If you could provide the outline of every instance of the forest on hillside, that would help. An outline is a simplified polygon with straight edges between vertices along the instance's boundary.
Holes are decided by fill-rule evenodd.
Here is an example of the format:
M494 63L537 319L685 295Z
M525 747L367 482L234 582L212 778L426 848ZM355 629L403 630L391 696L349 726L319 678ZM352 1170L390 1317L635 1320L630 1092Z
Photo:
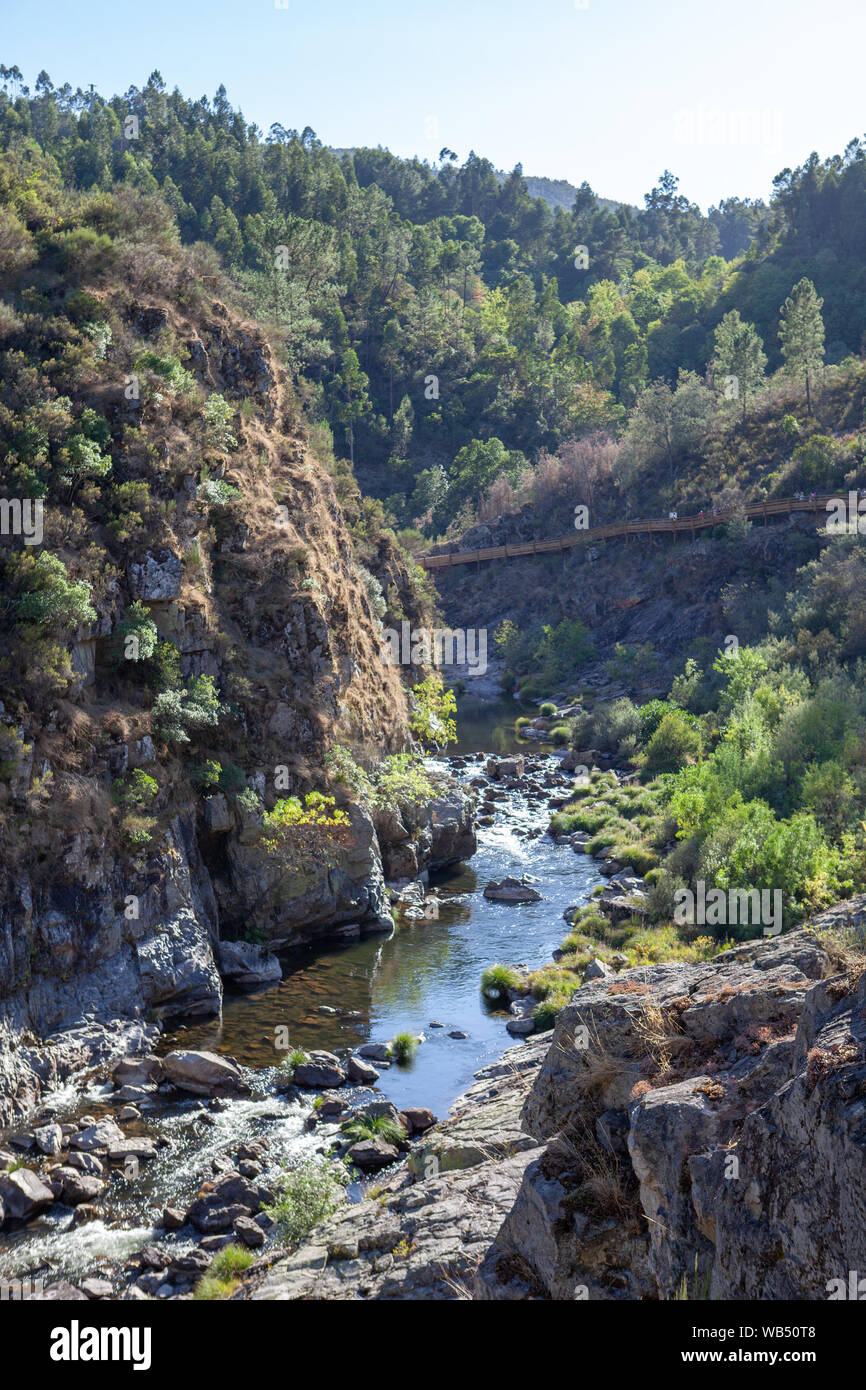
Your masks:
M227 270L253 313L272 327L295 379L310 428L333 435L335 452L348 458L365 493L381 502L380 521L432 536L471 524L499 484L501 508L524 490L537 465L591 438L595 472L609 470L610 451L631 418L637 461L669 464L699 441L731 375L743 378L743 419L772 373L784 367L779 317L794 288L808 282L824 317L817 361L840 363L862 350L866 310L866 147L855 138L842 155L778 173L770 205L731 198L702 214L666 169L640 209L610 203L583 183L570 210L531 196L520 165L503 179L487 159L472 152L461 167L447 148L435 164L397 158L384 149L328 150L312 131L272 126L266 135L233 108L224 87L195 101L167 90L159 73L117 97L55 85L43 71L30 91L17 68L0 66L0 146L25 185L35 190L43 178L91 194L120 185L165 200L184 244L206 243L216 254L210 273Z

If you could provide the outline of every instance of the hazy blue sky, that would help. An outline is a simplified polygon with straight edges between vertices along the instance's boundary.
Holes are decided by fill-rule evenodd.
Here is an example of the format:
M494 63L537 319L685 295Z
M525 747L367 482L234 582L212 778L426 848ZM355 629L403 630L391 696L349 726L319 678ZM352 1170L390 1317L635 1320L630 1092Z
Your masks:
M823 158L866 130L863 77L866 6L863 0L537 0L283 0L191 0L28 0L28 4L0 0L0 56L7 65L18 64L30 84L43 67L56 84L90 85L107 95L144 82L154 67L188 96L210 95L224 81L231 101L265 131L275 120L288 127L311 126L331 145L383 144L398 154L434 159L446 144L463 159L471 148L506 169L521 161L526 173L590 182L599 194L639 203L666 166L680 176L680 190L705 207L725 196L769 196L773 174L817 151Z

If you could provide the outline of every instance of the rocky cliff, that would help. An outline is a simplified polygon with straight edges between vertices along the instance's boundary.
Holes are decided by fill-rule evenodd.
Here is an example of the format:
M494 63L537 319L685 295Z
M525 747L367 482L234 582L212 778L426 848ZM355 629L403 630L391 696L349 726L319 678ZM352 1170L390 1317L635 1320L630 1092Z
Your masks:
M334 477L310 450L289 381L261 329L205 289L194 259L166 235L159 275L146 274L134 256L62 288L49 257L33 271L61 302L30 319L26 348L8 353L10 410L37 414L47 442L43 543L33 552L5 533L0 562L3 589L0 697L0 1122L23 1109L82 1052L45 1042L61 1031L108 1024L122 1040L123 1021L220 1010L217 943L251 931L281 946L352 924L377 928L391 924L377 836L367 812L350 807L351 829L335 863L314 865L291 882L262 850L262 816L277 798L326 788L325 750L340 742L366 765L406 745L407 705L399 670L381 661L381 617L389 601L416 617L412 570L385 533L352 536L360 505L352 479ZM76 605L76 618L48 624L55 593ZM0 492L19 486L14 454L6 460ZM43 626L18 624L27 601Z

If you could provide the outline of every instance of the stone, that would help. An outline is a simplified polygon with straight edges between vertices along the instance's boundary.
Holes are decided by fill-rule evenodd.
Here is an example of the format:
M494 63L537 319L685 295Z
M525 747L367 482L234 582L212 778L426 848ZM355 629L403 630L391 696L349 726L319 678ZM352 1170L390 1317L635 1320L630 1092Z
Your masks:
M352 1163L363 1172L376 1172L396 1161L399 1157L399 1150L392 1145L387 1143L380 1139L369 1139L357 1142L350 1147L346 1156L348 1161Z
M483 896L489 900L508 903L528 903L541 901L542 897L540 892L522 879L507 876L501 880L488 882L483 891Z
M34 1171L22 1167L13 1172L0 1174L0 1204L3 1208L5 1220L26 1221L53 1204L54 1196L52 1191Z
M79 1228L79 1227L99 1218L100 1213L98 1208L95 1204L89 1203L83 1203L75 1207L69 1225L68 1230L74 1230Z
M346 1072L341 1066L335 1054L322 1050L313 1050L307 1056L307 1060L299 1064L294 1070L293 1079L297 1086L321 1089L342 1085L346 1080Z
M347 1069L349 1079L359 1084L372 1085L379 1079L380 1073L371 1063L362 1058L353 1055L348 1058Z
M511 1017L506 1021L506 1029L512 1036L528 1036L535 1032L535 1022L531 1013L526 1015Z
M130 591L134 597L151 601L164 602L178 598L181 590L181 559L166 548L162 548L155 556L151 551L147 551L143 561L130 562L128 569Z
M104 1118L97 1123L88 1126L70 1138L70 1146L79 1151L87 1153L106 1153L111 1145L121 1142L124 1138L123 1132L115 1122Z
M604 979L613 973L609 967L601 959L593 958L587 965L584 972L584 980Z
M41 1301L88 1301L88 1295L84 1293L78 1288L64 1279L53 1283L45 1288L41 1296Z
M123 1163L130 1158L145 1160L150 1160L156 1157L157 1150L154 1140L144 1137L127 1138L110 1145L108 1151L108 1157L110 1161Z
M186 1217L184 1212L180 1208L168 1206L163 1209L162 1218L162 1227L167 1231L179 1231L186 1223Z
M71 1167L63 1166L52 1170L51 1177L52 1188L56 1193L58 1198L65 1206L76 1206L83 1204L93 1204L105 1192L107 1184L99 1177L81 1172Z
M111 1073L115 1086L120 1087L132 1086L139 1087L158 1083L163 1077L163 1062L158 1056L145 1056L143 1057L126 1057L116 1064Z
M235 821L226 796L221 793L216 793L206 798L204 805L205 826L210 834L229 832L234 828ZM221 943L227 945L232 943Z
M437 1123L436 1119L431 1110L421 1107L407 1107L401 1113L407 1123L410 1133L423 1133Z
M109 1280L95 1277L90 1277L81 1280L79 1288L88 1298L93 1299L111 1298L113 1294L113 1287Z
M249 1248L258 1248L265 1244L265 1232L256 1221L248 1217L240 1217L235 1220L233 1229L243 1243Z
M279 982L283 976L278 958L260 945L241 941L221 942L219 950L220 975L235 989L252 989Z
M391 1054L388 1044L382 1043L371 1042L362 1045L357 1048L357 1056L376 1061L389 1061Z
M347 1108L348 1102L341 1097L328 1094L321 1096L321 1102L316 1108L316 1113L323 1118L330 1118L342 1114Z
M61 1126L55 1122L36 1129L34 1135L36 1146L44 1155L55 1156L60 1153L64 1145L64 1135Z
M190 1094L202 1096L244 1096L249 1094L249 1087L243 1079L239 1066L231 1059L206 1051L178 1051L169 1052L163 1060L165 1076L173 1085Z
M85 1174L98 1177L104 1174L104 1165L95 1154L75 1151L69 1153L66 1159L66 1166Z
M173 1256L167 1270L167 1274L173 1278L182 1275L200 1275L208 1269L212 1261L211 1255L206 1251L198 1247Z
M245 1179L239 1174L234 1171L219 1175L191 1205L186 1213L186 1218L202 1233L209 1234L230 1229L237 1218L254 1214L263 1206L273 1201L274 1194L262 1184Z

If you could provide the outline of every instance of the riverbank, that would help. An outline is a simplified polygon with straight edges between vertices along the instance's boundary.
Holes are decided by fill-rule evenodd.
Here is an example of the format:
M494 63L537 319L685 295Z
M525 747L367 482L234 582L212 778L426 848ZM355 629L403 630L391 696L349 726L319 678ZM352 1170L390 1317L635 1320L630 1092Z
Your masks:
M283 957L283 979L256 993L226 996L221 1018L149 1028L134 1052L205 1052L236 1066L245 1094L184 1093L167 1075L136 1076L131 1062L122 1074L135 1078L117 1090L109 1078L116 1055L48 1092L30 1125L6 1132L18 1145L0 1140L0 1165L22 1164L50 1188L51 1203L38 1199L28 1218L0 1235L0 1278L28 1277L75 1286L94 1278L101 1297L116 1297L162 1269L172 1269L164 1296L188 1297L196 1267L171 1266L221 1231L202 1233L184 1221L176 1232L162 1226L166 1209L185 1217L199 1190L242 1162L259 1164L263 1192L246 1216L257 1219L283 1169L323 1156L339 1138L339 1117L314 1111L315 1091L290 1089L282 1066L289 1048L332 1052L337 1065L404 1030L424 1039L406 1066L373 1059L374 1078L367 1086L351 1080L334 1092L349 1113L373 1102L445 1115L479 1070L496 1064L508 1041L508 1013L484 998L479 989L481 973L495 958L517 959L530 969L545 965L560 940L564 907L586 898L599 877L591 861L544 836L551 803L567 782L555 757L534 753L522 786L486 777L487 756L463 754L447 761L448 771L466 787L483 778L498 795L478 832L478 849L470 863L431 875L436 916L426 916L404 884L391 892L397 925L392 935L343 941ZM539 879L542 901L520 906L489 901L481 893L485 883L515 869ZM80 1183L64 1172L85 1130L106 1123L121 1127L92 1137L90 1183ZM35 1131L62 1126L57 1152L43 1153ZM156 1268L142 1269L135 1263L142 1250L161 1251ZM238 1159L240 1151L258 1145L257 1158ZM124 1160L137 1160L134 1176Z
M234 1296L253 1299L490 1300L823 1299L845 1295L847 1271L862 1267L866 1249L866 1141L863 1130L866 981L862 962L839 947L842 932L866 926L866 896L822 914L807 929L741 946L708 963L645 967L582 986L550 1035L531 1040L482 1071L449 1120L427 1135L407 1171L393 1174L359 1205L341 1210L313 1229L295 1252L261 1261L246 1277Z

